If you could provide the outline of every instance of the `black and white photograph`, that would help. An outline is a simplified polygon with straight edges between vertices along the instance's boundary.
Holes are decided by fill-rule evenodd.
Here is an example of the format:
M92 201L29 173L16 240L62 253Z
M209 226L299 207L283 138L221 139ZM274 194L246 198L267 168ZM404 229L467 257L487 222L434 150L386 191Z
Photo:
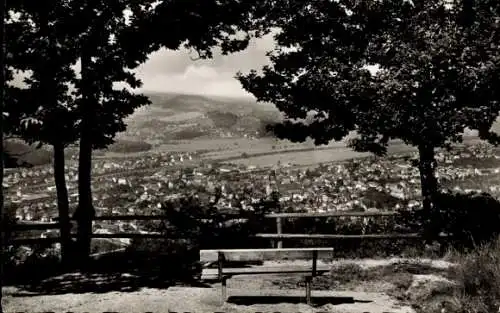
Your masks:
M500 310L500 0L0 0L0 182L0 313L56 312L91 313L493 313Z

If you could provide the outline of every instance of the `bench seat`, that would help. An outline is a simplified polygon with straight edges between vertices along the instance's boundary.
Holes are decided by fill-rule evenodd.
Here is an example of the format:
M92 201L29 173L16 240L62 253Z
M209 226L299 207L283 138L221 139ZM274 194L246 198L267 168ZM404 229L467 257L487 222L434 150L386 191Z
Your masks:
M277 266L263 267L257 267L235 268L224 268L223 275L227 277L238 275L265 274L298 273L312 273L312 267L297 267L299 268ZM216 268L203 268L201 279L204 280L219 280L219 270ZM317 274L323 273L330 272L331 267L327 266L321 266L316 269Z
M312 255L314 251L316 251L318 260L323 259L329 261L333 261L333 248L319 247L321 248L281 248L259 249L229 249L207 250L200 250L200 262L218 262L219 253L223 254L225 261L265 261L288 260L312 260Z

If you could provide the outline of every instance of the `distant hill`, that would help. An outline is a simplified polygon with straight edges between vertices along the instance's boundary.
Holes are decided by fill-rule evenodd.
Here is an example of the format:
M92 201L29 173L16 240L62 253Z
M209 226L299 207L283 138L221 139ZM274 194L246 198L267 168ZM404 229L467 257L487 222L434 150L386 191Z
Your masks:
M159 139L153 141L166 141L176 139L189 139L203 137L218 138L230 134L237 137L245 135L258 136L266 136L265 125L279 121L281 117L280 112L272 105L258 103L254 100L245 98L231 98L169 93L146 93L152 104L143 108L129 119L128 123L129 127L124 135L130 135L136 138L142 137L141 133L146 137L154 137ZM157 138L159 130L163 131L162 139Z
M50 146L45 146L38 148L33 145L29 145L20 140L6 140L4 145L5 157L5 168L30 167L44 165L52 163L53 154ZM108 151L118 153L133 153L143 151L147 151L151 149L151 145L145 142L122 140L117 140L113 145L109 146ZM78 153L78 148L67 149L66 157L71 154ZM100 150L95 151L95 155L101 154L104 152Z
M52 159L52 153L46 149L42 148L38 149L34 146L29 145L20 140L11 139L13 140L7 140L4 144L5 160L5 164L6 168L24 167L28 167L50 163Z
M152 103L152 106L177 112L204 112L215 111L230 112L240 116L258 111L264 113L274 112L278 117L279 113L278 110L273 106L269 104L265 104L257 103L255 100L247 98L235 98L186 94L166 93L146 93Z

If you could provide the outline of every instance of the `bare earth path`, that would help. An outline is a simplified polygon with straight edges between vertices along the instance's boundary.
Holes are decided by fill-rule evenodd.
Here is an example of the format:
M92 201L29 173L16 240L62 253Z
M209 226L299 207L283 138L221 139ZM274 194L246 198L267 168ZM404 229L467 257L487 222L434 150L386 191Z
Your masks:
M325 303L312 307L302 303L291 303L284 300L273 303L264 303L263 298L252 298L248 297L274 296L299 297L304 301L304 288L300 286L283 289L278 286L280 280L291 279L290 275L259 275L255 276L238 276L228 281L228 295L232 297L245 295L246 302L240 303L227 303L221 306L219 286L215 285L210 288L172 287L165 289L157 289L145 288L132 292L85 293L78 294L72 293L56 295L31 294L15 287L3 288L4 300L3 304L5 312L142 312L252 312L301 312L376 313L414 313L413 309L393 298L386 293L387 287L384 282L365 284L354 287L340 288L333 290L317 290L313 292L313 298L320 300L325 297L337 297L336 303ZM335 266L347 263L353 263L365 268L371 268L398 263L405 260L396 258L377 260L355 260L335 261ZM452 264L441 260L419 260L437 269L446 268ZM339 300L338 297L351 300Z

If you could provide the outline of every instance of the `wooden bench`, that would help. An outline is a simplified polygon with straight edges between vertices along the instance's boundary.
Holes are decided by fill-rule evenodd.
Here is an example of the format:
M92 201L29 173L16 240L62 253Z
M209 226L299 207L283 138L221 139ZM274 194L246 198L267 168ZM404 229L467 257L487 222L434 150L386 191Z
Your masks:
M330 266L322 266L320 269L317 264L318 259L329 261L333 261L333 248L280 248L276 249L245 249L211 250L200 250L200 262L204 263L201 279L206 281L213 280L221 282L221 297L223 303L227 298L226 290L227 280L233 276L240 275L272 274L293 273L302 273L306 274L305 278L306 288L306 303L311 304L311 284L313 277L320 275L331 270ZM272 261L273 260L311 260L311 265L306 267L274 266L265 267L261 266L244 267L234 268L224 267L226 262ZM208 268L206 267L217 264L217 268Z

